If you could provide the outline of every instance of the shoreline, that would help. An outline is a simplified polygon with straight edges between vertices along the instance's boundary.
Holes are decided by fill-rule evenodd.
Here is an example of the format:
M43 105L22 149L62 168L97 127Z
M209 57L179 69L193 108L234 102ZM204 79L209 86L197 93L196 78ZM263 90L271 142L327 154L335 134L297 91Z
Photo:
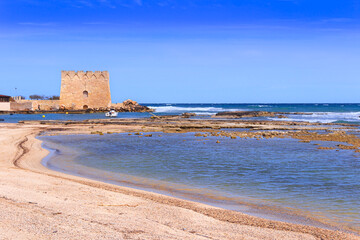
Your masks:
M117 186L53 171L41 165L42 160L49 152L41 148L41 140L36 139L37 134L51 129L48 125L40 125L2 124L0 141L11 150L7 151L1 150L5 157L1 162L1 180L8 184L1 185L4 194L1 198L1 210L6 209L15 204L22 202L22 206L29 215L37 215L32 211L35 205L33 200L26 202L28 197L37 196L36 202L43 210L52 209L54 213L44 217L52 219L62 215L67 212L67 218L73 219L71 212L76 209L76 216L73 220L78 222L79 216L86 218L90 214L96 226L97 234L92 236L93 232L79 231L89 239L103 238L110 239L100 228L104 226L98 222L106 221L107 226L120 223L121 227L111 232L119 238L127 236L138 237L168 239L202 239L208 237L227 239L237 239L252 236L253 239L271 239L275 238L292 239L360 239L359 236L342 232L263 219L232 211L214 207L207 205L135 189ZM56 224L69 231L62 231L62 235L57 237L62 238L74 231L84 230L89 223L79 226L71 232L67 227L68 221L60 221ZM122 214L131 215L130 222L126 221L119 223L119 213L114 215L114 208L122 208ZM123 126L121 130L125 132L131 130L141 130L141 126ZM10 222L10 230L4 231L7 237L18 233ZM72 127L62 126L56 126L56 131L64 133ZM44 230L42 236L55 237L59 231L50 233ZM29 231L27 236L39 236L33 228L33 232ZM120 198L128 203L115 204ZM58 203L63 194L70 195ZM36 189L26 189L23 185L31 186ZM23 197L23 192L33 192ZM140 211L136 210L140 205L144 205ZM90 206L94 207L92 212L87 210ZM157 218L149 222L144 221L152 218ZM104 203L105 198L112 201ZM128 229L125 233L119 229ZM82 200L86 203L84 209ZM196 229L184 230L193 228L196 224ZM17 181L11 182L14 177ZM47 191L44 193L44 184ZM188 226L183 229L179 226ZM157 209L155 216L153 210ZM71 204L65 202L70 200ZM133 227L141 229L134 230ZM58 188L63 188L60 192Z
M43 159L41 163L48 169L66 174L93 180L140 190L177 198L188 201L192 201L228 210L239 212L253 216L270 220L281 221L296 224L300 224L313 226L331 230L337 230L351 233L355 230L346 226L340 226L334 222L326 221L325 217L321 220L312 216L310 212L293 208L276 206L266 201L255 199L249 199L239 196L231 196L226 193L199 187L191 187L185 184L175 183L171 183L159 180L150 179L139 176L115 172L110 172L75 163L71 161L66 163L59 163L60 159L55 160L55 164L49 164L50 158L57 154L64 155L59 146L49 146L50 142L38 138L42 143L42 147L51 153ZM74 164L71 168L68 164ZM66 158L66 154L62 158Z

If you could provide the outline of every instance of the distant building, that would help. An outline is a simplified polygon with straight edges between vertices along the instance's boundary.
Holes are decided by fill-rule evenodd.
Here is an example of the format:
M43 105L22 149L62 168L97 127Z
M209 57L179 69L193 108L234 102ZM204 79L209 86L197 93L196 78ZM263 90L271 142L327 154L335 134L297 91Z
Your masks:
M26 99L22 96L12 96L12 98L14 101L18 101Z
M10 98L12 97L5 95L0 95L0 102L10 102Z
M5 95L0 95L0 111L10 111L10 98L12 97Z

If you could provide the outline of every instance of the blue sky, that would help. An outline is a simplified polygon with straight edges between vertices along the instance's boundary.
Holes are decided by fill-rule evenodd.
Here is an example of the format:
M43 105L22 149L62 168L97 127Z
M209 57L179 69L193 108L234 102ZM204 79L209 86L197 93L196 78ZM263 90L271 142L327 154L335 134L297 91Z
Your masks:
M113 102L119 102L129 98L142 102L223 102L243 103L263 102L360 102L360 0L222 0L61 0L0 0L0 7L0 94L27 96L31 94L60 95L60 70L109 70Z

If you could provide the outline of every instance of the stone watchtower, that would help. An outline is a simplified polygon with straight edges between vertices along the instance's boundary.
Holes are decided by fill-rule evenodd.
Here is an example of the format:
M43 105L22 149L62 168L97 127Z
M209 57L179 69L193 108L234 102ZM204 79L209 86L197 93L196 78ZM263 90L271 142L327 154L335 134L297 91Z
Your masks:
M108 71L94 71L96 72L89 71L83 72L85 71L61 71L61 76L60 106L64 107L67 109L72 109L77 110L91 108L107 108L111 106L111 98L109 80L109 75Z

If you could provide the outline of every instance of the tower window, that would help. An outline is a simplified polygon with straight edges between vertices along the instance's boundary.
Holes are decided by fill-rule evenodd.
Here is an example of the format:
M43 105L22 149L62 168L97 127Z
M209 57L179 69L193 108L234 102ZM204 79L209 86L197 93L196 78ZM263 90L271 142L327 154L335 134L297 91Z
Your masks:
M88 91L83 91L83 97L87 98L88 96Z

